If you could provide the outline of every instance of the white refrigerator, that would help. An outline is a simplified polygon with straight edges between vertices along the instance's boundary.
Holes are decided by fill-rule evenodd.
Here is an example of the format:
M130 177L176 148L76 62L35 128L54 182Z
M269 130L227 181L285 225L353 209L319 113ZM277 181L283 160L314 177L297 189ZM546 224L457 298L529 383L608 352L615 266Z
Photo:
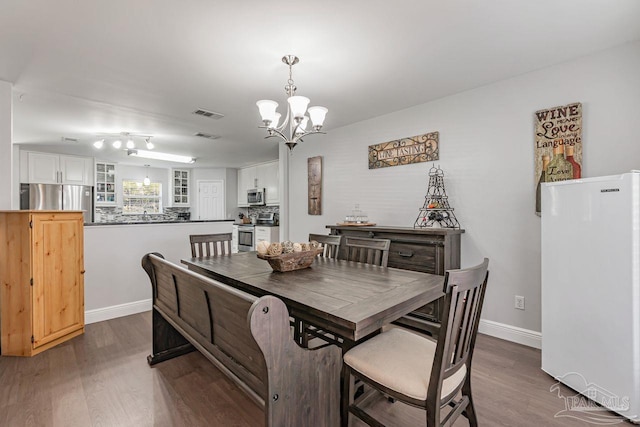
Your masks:
M542 190L541 236L542 278L541 300L542 324L542 369L571 388L632 421L640 422L640 170L620 175L564 181L544 184Z

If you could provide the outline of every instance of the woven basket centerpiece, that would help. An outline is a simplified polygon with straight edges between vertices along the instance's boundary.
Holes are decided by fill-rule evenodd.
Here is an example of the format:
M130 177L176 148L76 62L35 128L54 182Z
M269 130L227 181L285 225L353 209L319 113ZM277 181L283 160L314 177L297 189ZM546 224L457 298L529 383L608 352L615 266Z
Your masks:
M316 242L301 244L287 241L282 243L276 242L272 243L264 242L258 246L258 258L266 260L270 265L274 271L283 272L298 270L310 267L317 255L323 253L323 248Z

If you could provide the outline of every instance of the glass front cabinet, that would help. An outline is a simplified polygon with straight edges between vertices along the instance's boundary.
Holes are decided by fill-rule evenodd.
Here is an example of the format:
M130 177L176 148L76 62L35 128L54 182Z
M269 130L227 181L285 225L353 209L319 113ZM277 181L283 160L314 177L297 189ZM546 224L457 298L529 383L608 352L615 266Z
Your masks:
M96 205L116 205L116 164L101 162L96 162L95 194L96 198Z
M185 170L173 169L173 206L189 206L189 171Z

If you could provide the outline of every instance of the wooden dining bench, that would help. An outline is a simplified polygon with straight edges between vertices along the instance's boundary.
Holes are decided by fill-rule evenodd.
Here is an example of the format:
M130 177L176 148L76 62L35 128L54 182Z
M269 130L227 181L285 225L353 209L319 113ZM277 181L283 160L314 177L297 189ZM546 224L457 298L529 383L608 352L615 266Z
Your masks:
M147 362L152 365L197 349L264 409L266 426L307 426L311 419L314 426L335 426L340 424L340 389L341 351L338 347L329 345L311 350L299 347L291 337L288 309L281 300L273 296L256 297L171 263L158 253L149 253L142 258L142 266L149 276L153 293L153 351Z

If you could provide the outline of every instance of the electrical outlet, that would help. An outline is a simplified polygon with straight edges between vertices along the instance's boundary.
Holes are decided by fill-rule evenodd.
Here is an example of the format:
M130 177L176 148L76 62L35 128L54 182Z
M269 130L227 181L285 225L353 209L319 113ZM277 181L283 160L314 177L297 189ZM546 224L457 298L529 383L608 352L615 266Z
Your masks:
M516 295L515 298L515 307L516 309L525 310L525 297Z

